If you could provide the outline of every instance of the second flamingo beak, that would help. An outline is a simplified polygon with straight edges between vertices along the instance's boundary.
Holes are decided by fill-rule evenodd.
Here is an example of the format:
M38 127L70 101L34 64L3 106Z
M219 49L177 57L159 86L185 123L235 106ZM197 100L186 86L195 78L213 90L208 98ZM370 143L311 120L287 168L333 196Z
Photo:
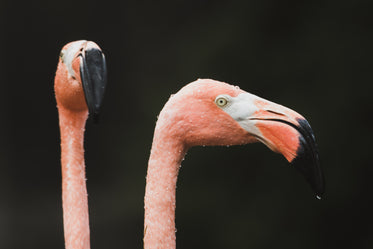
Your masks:
M257 134L254 133L258 140L265 144L274 151L283 154L288 161L297 169L301 172L316 194L320 199L324 192L324 177L320 166L317 146L313 132L307 120L302 117L290 117L287 115L281 115L277 113L273 113L269 110L267 110L267 115L261 115L260 113L251 119L255 124L259 131Z
M313 132L307 120L293 110L248 93L242 93L236 97L232 97L227 95L221 95L216 98L215 102L248 132L258 140L274 151L280 153L297 169L301 172L316 194L319 199L324 192L324 177L320 166L317 146ZM219 105L221 101L225 105Z
M284 155L287 160L297 169L301 172L316 194L319 199L324 192L324 177L320 166L317 146L313 132L307 120L301 116L301 115L290 109L263 99L258 99L253 102L258 108L249 119L250 121L255 123L256 131L252 132L257 139L265 144L274 151L278 152Z
M82 59L80 65L80 73L86 101L90 115L92 115L94 122L98 122L99 115L107 82L107 76L106 63L104 55L101 50L97 47L89 47L82 51L81 55Z

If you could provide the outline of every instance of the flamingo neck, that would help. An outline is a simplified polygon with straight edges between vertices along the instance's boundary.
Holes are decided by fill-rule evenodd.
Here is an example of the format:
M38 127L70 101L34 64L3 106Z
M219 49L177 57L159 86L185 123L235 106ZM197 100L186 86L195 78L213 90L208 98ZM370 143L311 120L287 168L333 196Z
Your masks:
M84 150L83 146L85 125L89 111L73 112L58 105L59 113L59 120L61 136L61 153L62 175L62 189L63 211L65 246L66 249L90 249L90 244L89 219L85 172L84 154Z
M186 148L180 141L178 136L172 135L172 133L165 129L157 129L155 131L151 153L148 165L147 177L146 181L145 206L144 237L144 249L176 249L175 221L176 193L176 185L179 168L186 152Z

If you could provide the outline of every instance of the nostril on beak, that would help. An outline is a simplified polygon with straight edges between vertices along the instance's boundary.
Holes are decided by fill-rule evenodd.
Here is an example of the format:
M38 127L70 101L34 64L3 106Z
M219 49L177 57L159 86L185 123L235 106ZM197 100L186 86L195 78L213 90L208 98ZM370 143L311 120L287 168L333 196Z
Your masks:
M275 114L281 116L287 116L285 114L281 113L271 110L264 110L270 113Z

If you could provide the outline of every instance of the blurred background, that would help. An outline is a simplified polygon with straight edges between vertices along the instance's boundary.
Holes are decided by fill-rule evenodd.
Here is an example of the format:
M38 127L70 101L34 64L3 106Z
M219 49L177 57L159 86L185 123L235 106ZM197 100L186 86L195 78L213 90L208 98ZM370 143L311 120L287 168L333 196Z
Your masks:
M23 1L0 0L1 87L0 98L2 113L0 125L0 249L51 248L64 249L62 214L59 134L58 119L53 84L60 49L68 42L83 39L95 41L101 46L107 58L109 83L99 125L87 124L85 141L92 248L142 248L143 224L143 200L147 165L156 118L169 96L186 84L199 78L210 78L234 84L247 91L296 110L307 118L315 132L327 185L325 197L319 202L301 175L288 164L284 158L258 143L244 146L191 148L183 164L178 178L176 220L178 249L195 248L319 248L373 248L372 224L373 192L371 153L372 130L372 52L372 2L363 0L349 1L301 1L297 0L227 1L194 0L175 1Z

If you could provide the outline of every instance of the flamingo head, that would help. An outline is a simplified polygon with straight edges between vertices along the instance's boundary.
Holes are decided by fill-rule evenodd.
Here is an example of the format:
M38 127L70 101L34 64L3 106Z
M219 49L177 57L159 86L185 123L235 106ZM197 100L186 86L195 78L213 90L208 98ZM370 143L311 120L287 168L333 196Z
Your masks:
M58 66L55 79L55 90L57 103L67 109L74 111L88 111L93 116L94 120L98 120L98 115L101 107L106 85L106 63L104 55L98 45L92 41L78 40L80 41L71 42L65 45L62 49L60 54Z
M259 141L263 143L273 151L281 154L304 175L319 199L324 191L324 178L320 167L317 147L312 129L304 117L292 110L249 93L229 84L207 79L201 79L187 85L170 98L159 117L160 126L164 126L172 135L180 138L187 147L205 145L234 145L245 144ZM169 120L163 123L162 120Z

